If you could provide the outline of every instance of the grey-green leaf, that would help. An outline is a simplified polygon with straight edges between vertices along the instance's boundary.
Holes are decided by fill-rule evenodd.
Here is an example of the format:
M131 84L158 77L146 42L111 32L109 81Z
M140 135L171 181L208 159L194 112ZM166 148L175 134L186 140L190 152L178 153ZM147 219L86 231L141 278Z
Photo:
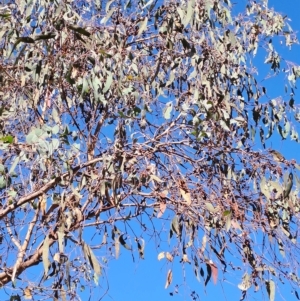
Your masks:
M138 34L137 36L139 36L144 32L147 27L148 21L148 17L145 17L143 21L140 22L140 24Z
M84 255L86 259L90 264L97 275L101 275L101 267L97 259L89 245L87 245L84 241L83 243L83 249Z
M275 299L275 285L274 281L270 280L271 281L266 281L266 288L269 296L269 300L272 301L276 300Z
M171 117L171 113L173 108L173 104L172 102L168 102L165 106L164 111L163 109L163 114L165 119L170 119Z
M179 237L180 231L178 217L179 216L175 215L172 221L171 226L171 228Z
M121 244L125 249L130 250L131 250L131 248L126 242L124 238L124 234L122 234L119 238L119 240Z

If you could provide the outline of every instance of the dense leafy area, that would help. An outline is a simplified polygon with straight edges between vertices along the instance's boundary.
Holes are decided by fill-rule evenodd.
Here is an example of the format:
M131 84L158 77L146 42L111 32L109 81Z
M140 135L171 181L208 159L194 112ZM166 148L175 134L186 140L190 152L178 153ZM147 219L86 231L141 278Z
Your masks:
M16 288L10 300L19 300L22 295L29 300L33 295L56 300L78 300L84 286L97 284L101 280L102 270L113 258L118 258L121 246L142 259L150 237L156 236L156 242L169 236L169 249L158 254L159 259L165 258L171 263L175 257L181 258L182 264L192 264L197 278L203 277L205 285L212 279L215 283L230 270L242 269L244 275L239 286L244 298L249 287L267 286L271 301L274 297L275 284L270 277L287 280L296 288L300 281L297 276L299 241L297 237L299 204L298 193L300 182L297 172L300 168L295 160L286 160L277 150L265 149L265 142L274 134L298 142L297 124L300 119L300 112L293 98L296 81L300 74L300 67L284 60L276 49L280 42L290 48L297 40L285 17L268 8L267 1L249 1L239 14L233 15L234 6L227 0L148 1L20 1L3 4L0 11L0 40L0 115L1 261L0 281L3 286ZM278 75L284 67L287 98L270 98L266 88L258 80L253 58L261 52L273 74ZM173 283L171 264L166 277L166 288ZM31 269L39 270L39 277L32 278ZM165 220L170 220L169 228L165 234Z

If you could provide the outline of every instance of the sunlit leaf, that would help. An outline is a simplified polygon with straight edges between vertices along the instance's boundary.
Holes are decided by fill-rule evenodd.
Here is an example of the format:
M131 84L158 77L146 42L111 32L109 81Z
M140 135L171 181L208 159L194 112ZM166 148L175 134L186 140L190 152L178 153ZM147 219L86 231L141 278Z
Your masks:
M111 17L114 12L115 12L116 8L114 7L112 8L107 12L106 16L105 16L101 19L100 24L105 24Z
M187 205L191 205L191 196L190 192L187 191L183 189L180 189L181 194L184 200L186 201Z
M165 252L160 252L158 255L158 260L160 260L164 258L165 256Z
M154 175L150 175L150 178L154 180L159 183L163 183L164 181L159 178L158 176Z
M171 117L171 113L173 108L173 104L172 102L168 102L165 106L163 114L165 119L170 119Z
M194 11L195 0L189 0L187 5L187 12L185 17L183 21L183 26L186 27L189 23L192 18Z
M225 223L225 228L227 232L230 230L231 226L231 218L232 214L230 213L225 216L226 225Z
M173 256L168 252L167 251L165 255L167 259L167 260L171 262L173 261Z
M148 21L148 17L145 17L143 21L140 22L139 29L137 36L139 36L144 32L147 27Z
M44 268L44 275L47 276L49 269L49 263L50 265L49 258L49 236L47 235L44 240L43 247L42 259Z
M24 290L24 299L29 300L31 300L33 298L32 293L32 289L28 287L27 286Z
M243 276L242 281L242 283L238 285L238 288L243 291L247 291L251 286L252 285L251 280L251 278L249 274L245 273Z
M8 136L0 137L0 141L2 141L2 142L10 144L13 143L14 139L15 138L11 135L6 135Z
M63 230L64 229L60 229L60 231L59 229L57 233L58 239L59 251L60 253L64 253L64 240L65 234Z

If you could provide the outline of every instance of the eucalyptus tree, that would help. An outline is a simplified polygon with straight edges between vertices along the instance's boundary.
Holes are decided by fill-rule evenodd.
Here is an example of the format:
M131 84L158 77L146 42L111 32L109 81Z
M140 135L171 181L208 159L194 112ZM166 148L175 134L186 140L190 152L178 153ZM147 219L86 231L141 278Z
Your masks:
M298 41L286 18L267 6L267 1L247 1L247 6L231 4L229 0L135 1L10 1L1 6L0 121L1 256L0 284L6 289L13 288L10 300L30 299L34 296L56 300L79 300L82 288L96 285L103 280L103 269L119 256L120 248L125 248L135 257L143 258L151 237L155 237L155 243L169 239L168 247L158 254L158 259L167 260L166 288L172 285L172 262L179 257L182 265L191 264L197 278L205 283L221 280L227 272L242 269L244 274L238 286L244 299L249 288L266 286L273 301L277 279L286 279L294 289L300 284L297 275L299 264L298 214L299 166L295 160L288 160L276 150L264 147L272 135L298 142L297 123L300 119L300 113L294 99L296 81L300 74L300 67L284 59L279 52L282 46L290 47ZM259 80L254 62L257 55L263 56L272 76L284 74L285 95L275 98L268 96L267 82Z

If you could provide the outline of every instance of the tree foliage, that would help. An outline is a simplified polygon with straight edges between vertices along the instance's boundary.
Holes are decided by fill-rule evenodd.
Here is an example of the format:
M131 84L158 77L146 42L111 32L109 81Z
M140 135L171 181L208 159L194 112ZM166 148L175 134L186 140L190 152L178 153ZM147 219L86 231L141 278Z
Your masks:
M298 214L299 166L295 160L287 160L276 150L264 147L272 134L298 142L297 124L300 119L300 112L294 101L294 89L300 73L300 67L280 57L282 46L291 47L297 40L288 19L267 6L267 1L249 1L246 7L235 7L229 0L135 1L23 1L11 1L2 6L0 13L0 52L0 115L1 263L0 282L5 288L15 287L11 300L18 300L23 295L29 300L33 295L56 300L79 300L81 291L85 285L97 285L103 277L103 270L110 260L117 259L122 247L143 259L150 238L154 236L158 245L160 241L169 238L169 249L158 254L158 258L171 262L180 257L182 265L192 264L197 278L203 277L205 285L210 281L216 282L230 272L241 268L244 274L239 285L244 298L250 287L266 286L272 301L275 288L274 279L287 279L294 289L300 284L297 275L299 264ZM284 74L286 97L268 97L268 89L259 81L255 66L256 55L263 55L272 75ZM166 276L166 288L173 283L171 264ZM33 269L39 276L32 277Z

